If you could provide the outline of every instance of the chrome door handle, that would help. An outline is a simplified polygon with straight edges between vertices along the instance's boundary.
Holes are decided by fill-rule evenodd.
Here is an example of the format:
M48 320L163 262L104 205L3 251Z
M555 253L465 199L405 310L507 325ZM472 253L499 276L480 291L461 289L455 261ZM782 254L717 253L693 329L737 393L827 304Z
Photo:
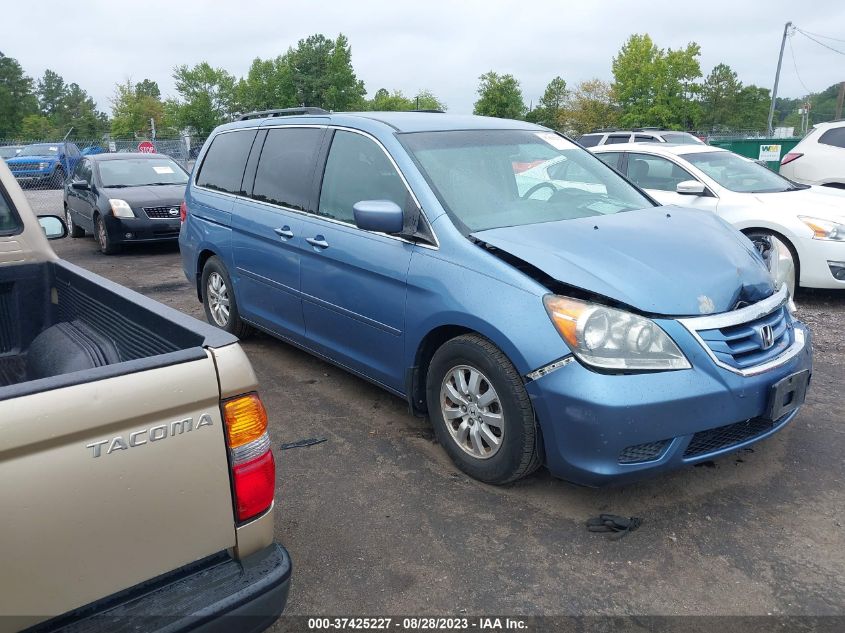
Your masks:
M328 243L322 235L318 235L313 238L306 238L307 243L317 248L324 249L329 247Z
M293 238L294 234L288 225L282 226L284 227L274 229L274 232L281 237L288 239Z

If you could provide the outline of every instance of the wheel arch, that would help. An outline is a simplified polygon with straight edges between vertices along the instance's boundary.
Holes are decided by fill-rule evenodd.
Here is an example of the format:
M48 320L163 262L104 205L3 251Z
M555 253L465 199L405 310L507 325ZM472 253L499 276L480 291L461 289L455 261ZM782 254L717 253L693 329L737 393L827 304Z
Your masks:
M203 247L199 251L196 262L195 278L196 282L196 290L198 299L202 304L202 272L208 260L212 257L217 257L222 260L219 254L212 249L207 247Z
M782 241L791 251L794 259L795 271L795 286L797 290L800 286L801 257L794 240L787 236L784 231L774 227L758 224L744 227L739 230L747 237L749 233L758 232L763 232L770 233Z

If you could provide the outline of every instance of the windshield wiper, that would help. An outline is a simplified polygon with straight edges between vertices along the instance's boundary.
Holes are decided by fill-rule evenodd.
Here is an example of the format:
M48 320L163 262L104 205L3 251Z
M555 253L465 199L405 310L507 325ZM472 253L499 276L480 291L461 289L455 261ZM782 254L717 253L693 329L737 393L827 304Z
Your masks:
M177 182L158 182L148 183L143 186L156 186L177 185L183 185L181 184L187 185L187 181L183 182L185 183Z

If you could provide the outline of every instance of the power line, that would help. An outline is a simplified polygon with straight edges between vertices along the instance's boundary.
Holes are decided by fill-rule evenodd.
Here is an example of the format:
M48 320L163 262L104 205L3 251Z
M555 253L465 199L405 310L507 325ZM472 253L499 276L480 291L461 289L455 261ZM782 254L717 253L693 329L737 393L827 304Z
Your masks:
M845 51L842 51L832 47L816 39L810 35L806 32L795 26L794 30L802 34L809 39L826 48L841 55L845 55Z
M841 39L837 38L807 31L801 31L806 34L816 36L814 37L819 37L823 39L826 39L834 41L841 42L845 43L845 39Z
M788 40L795 73L800 83L805 90L808 96L813 93L806 85L803 81L799 74L795 57L794 53L794 49L792 43L792 36L790 36Z

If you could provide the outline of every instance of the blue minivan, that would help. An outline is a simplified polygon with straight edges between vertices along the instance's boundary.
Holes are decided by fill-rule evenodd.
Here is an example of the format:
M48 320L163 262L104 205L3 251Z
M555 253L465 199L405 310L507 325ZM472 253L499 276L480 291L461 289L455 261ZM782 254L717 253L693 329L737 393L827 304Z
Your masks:
M310 109L258 113L217 128L200 153L183 203L180 242L184 271L196 288L209 322L243 337L255 327L318 355L406 399L414 413L429 416L441 444L461 470L494 485L511 482L544 465L557 477L588 485L624 481L718 456L772 435L792 420L804 400L812 367L810 332L793 317L792 303L775 267L740 233L711 213L661 205L577 144L548 129L520 121L434 113L332 113Z

